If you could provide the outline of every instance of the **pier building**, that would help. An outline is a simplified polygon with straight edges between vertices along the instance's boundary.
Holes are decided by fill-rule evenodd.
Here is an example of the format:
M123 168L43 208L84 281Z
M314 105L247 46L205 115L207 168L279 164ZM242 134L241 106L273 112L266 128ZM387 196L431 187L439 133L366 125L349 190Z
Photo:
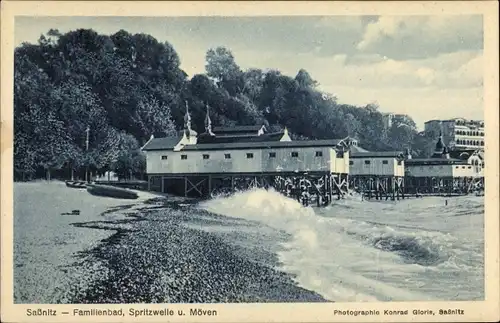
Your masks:
M405 185L408 193L414 194L425 193L431 193L464 194L477 190L482 190L484 187L484 151L481 149L450 149L444 143L442 134L440 134L433 154L427 158L411 159L411 155L405 162Z
M394 199L404 198L405 153L398 151L386 151L376 152L368 151L358 146L352 145L350 149L349 171L350 187L366 195L367 198L386 199Z
M315 201L320 205L328 203L334 197L341 198L348 190L349 158L348 142L340 139L318 140L292 140L286 128L278 132L268 132L265 126L212 127L208 106L205 121L205 131L199 135L191 126L191 118L186 104L184 130L175 135L158 138L154 136L141 148L146 154L148 189L187 196L206 197L216 194L254 187L272 187L286 195L294 197L306 204Z

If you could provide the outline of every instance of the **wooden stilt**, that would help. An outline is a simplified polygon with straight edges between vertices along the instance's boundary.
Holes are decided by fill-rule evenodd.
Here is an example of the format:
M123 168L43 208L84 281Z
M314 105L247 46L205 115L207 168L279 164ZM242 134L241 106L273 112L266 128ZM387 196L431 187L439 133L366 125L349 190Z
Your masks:
M395 178L393 178L392 181L392 187L393 185L391 192L392 190L392 195L391 200L394 201L395 201L395 194L397 183Z
M397 181L397 184L396 197L398 201L400 198L400 185L399 181Z
M404 201L405 197L405 186L404 179L400 179L402 187L401 188L401 192L402 198Z
M328 182L329 184L328 189L329 203L331 203L333 199L333 186L332 179L332 175L331 173L327 175L328 177Z

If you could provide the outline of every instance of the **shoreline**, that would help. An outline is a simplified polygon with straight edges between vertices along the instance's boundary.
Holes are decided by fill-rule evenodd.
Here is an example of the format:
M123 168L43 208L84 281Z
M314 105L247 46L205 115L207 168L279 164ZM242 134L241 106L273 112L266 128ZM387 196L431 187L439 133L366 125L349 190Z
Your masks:
M104 240L114 233L101 230L83 230L71 224L78 222L90 222L104 219L100 214L114 210L106 218L111 219L119 219L125 204L132 206L142 203L147 194L142 194L140 199L133 202L115 199L109 199L97 198L82 190L67 188L63 182L55 181L40 181L28 183L15 183L14 188L13 251L14 279L14 302L19 303L56 303L63 299L66 291L76 280L82 279L78 272L74 272L71 264L78 260L77 255L81 250L92 249Z
M85 284L76 284L70 289L67 299L70 303L182 303L295 302L329 302L318 294L298 286L293 280L292 276L277 269L277 258L265 264L255 262L238 252L239 247L221 236L188 226L198 221L209 221L214 218L222 220L226 217L193 208L199 202L195 200L181 199L172 202L160 197L156 197L143 202L143 206L135 210L125 209L125 219L96 221L85 223L74 223L76 227L116 231L93 249L78 252L80 277L87 277ZM275 255L268 254L266 259L276 258ZM112 214L108 211L100 215Z
M322 222L340 212L340 219L351 209L362 206L357 198L348 198L333 204L340 207L334 211L321 207L318 221L310 222L307 217L297 218L293 207L275 203L277 195L259 192L250 197L245 193L224 199L218 199L208 207L198 199L141 193L141 198L133 202L95 196L58 185L47 188L45 185L16 187L16 202L26 208L17 209L16 240L16 284L15 289L16 303L90 304L115 303L191 303L325 302L344 300L343 296L317 287L317 278L329 282L328 274L316 277L318 257L322 260L325 252L333 252L319 238L325 231ZM410 253L421 247L426 249L427 233L415 241L415 233L399 232L405 222L380 219L379 223L369 221L370 215L355 217L364 227L350 227L348 234L361 233L355 246L351 237L343 241L351 244L345 248L359 247L359 242L373 248L366 240L369 236L366 226L374 223L372 238L383 235L389 243L411 242L403 252ZM389 207L399 220L398 211L406 211L407 203L372 201L365 204L386 214ZM35 209L27 203L32 197L49 199L44 208ZM60 216L73 208L80 208L82 213L76 216ZM385 257L403 257L395 250L383 250ZM409 203L424 211L421 216L428 214L428 207L418 201L414 204ZM398 234L386 236L383 226L391 226ZM375 252L376 249L359 249L369 257ZM426 228L410 224L407 228L422 231ZM449 232L462 232L463 225L458 225ZM235 206L242 207L241 214L234 216ZM441 202L430 202L442 212ZM367 257L352 256L357 261L366 261ZM336 222L329 222L335 234ZM435 221L428 222L428 226L434 229ZM327 262L334 269L340 265ZM306 264L300 259L310 259ZM464 202L455 205L462 208ZM284 221L273 215L280 215ZM421 199L428 202L434 199Z

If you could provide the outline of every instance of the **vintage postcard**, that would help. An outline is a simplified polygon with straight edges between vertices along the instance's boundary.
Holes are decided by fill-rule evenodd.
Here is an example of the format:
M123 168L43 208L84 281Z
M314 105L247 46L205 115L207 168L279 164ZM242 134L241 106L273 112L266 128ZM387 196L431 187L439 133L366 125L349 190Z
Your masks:
M2 2L1 31L1 322L483 322L499 320L499 94L498 3L494 1L438 2L76 2Z

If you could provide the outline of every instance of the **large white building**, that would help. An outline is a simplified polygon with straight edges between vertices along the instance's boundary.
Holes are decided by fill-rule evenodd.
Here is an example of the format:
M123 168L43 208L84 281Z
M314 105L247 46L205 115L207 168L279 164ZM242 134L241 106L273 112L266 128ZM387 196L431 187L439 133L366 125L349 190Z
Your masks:
M484 149L484 121L480 120L468 120L461 118L454 118L456 119L444 120L430 120L425 123L425 133L435 137L441 132L443 143L451 149L463 150L461 149Z
M194 181L201 181L207 178L210 183L213 178L232 177L238 177L290 176L296 173L319 174L345 174L346 178L349 171L349 153L343 140L334 139L328 140L308 140L292 141L286 129L279 132L269 133L264 126L215 127L212 132L211 120L207 109L207 116L205 122L205 133L199 134L191 128L191 120L188 110L185 116L185 129L174 136L158 138L152 137L142 148L146 155L148 182L158 185L161 191L165 191L174 182L179 187L179 180L187 181L183 190L187 191L188 184L197 185ZM193 176L198 179L192 180Z

